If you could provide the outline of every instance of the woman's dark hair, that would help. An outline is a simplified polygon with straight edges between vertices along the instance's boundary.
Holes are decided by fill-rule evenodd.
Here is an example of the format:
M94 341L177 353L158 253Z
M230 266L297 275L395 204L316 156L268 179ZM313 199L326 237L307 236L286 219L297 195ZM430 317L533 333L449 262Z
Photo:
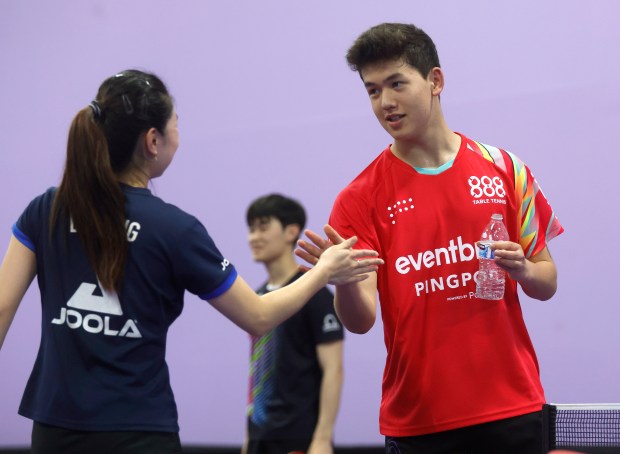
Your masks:
M390 23L383 23L370 28L359 36L348 51L346 57L348 65L352 70L360 72L368 65L385 61L401 59L406 63L420 72L423 77L427 77L431 69L440 65L436 47L431 38L421 29L412 24Z
M127 70L106 79L99 88L96 98L91 104L78 112L71 125L68 137L66 163L61 183L56 193L49 222L53 229L58 219L71 220L100 283L105 289L119 291L124 271L128 247L125 229L126 218L125 198L117 177L131 166L134 151L141 136L151 128L156 128L162 135L173 112L173 102L164 84L157 76L137 70Z

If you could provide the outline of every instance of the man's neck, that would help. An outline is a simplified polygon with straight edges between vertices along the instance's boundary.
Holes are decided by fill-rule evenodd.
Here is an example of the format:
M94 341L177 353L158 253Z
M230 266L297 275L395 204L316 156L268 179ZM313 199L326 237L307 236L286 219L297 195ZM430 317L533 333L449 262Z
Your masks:
M437 168L454 159L457 154L461 144L461 137L446 127L428 134L424 137L417 140L395 140L391 147L392 154L413 167L422 168Z
M293 254L284 254L277 259L269 263L264 263L268 273L268 284L275 286L282 286L289 282L292 277L296 275L299 270L299 266L295 260Z

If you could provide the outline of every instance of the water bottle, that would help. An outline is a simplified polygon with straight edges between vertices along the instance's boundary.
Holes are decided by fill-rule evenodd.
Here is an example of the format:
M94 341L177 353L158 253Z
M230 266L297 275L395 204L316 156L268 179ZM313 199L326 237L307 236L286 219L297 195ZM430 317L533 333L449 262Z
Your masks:
M477 286L476 293L476 297L480 299L493 300L503 299L505 286L505 271L495 264L494 259L494 254L490 247L493 242L500 241L509 241L509 235L504 223L502 214L493 214L490 221L482 233L480 240L477 244L477 249L479 261L479 269L476 280Z

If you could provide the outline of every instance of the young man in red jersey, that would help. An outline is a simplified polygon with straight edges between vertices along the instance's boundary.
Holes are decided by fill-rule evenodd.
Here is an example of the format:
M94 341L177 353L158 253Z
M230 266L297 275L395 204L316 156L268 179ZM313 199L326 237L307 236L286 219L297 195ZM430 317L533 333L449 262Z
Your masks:
M387 351L380 416L380 432L386 436L386 453L539 453L542 449L542 406L545 401L535 353L524 323L517 293L517 283L532 299L547 300L555 294L557 282L556 268L546 243L564 231L528 168L511 152L477 142L447 127L439 101L445 82L433 40L419 28L409 24L381 24L363 32L346 55L350 67L359 73L379 123L393 137L393 142L337 196L326 230L327 240L309 231L310 242L300 241L299 255L313 264L326 248L356 234L359 240L356 246L377 250L386 263L367 281L336 287L335 309L346 328L355 333L366 333L375 323L378 290ZM474 245L493 213L502 214L511 240L494 244L496 263L507 272L504 298L497 301L479 300L475 295L478 264Z

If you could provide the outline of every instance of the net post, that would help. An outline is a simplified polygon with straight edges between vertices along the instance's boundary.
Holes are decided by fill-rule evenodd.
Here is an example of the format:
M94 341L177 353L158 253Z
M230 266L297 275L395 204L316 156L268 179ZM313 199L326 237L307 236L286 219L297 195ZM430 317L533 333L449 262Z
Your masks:
M543 438L543 454L545 454L552 450L556 448L555 419L556 421L556 406L549 404L544 404L542 411L543 416L542 420Z

